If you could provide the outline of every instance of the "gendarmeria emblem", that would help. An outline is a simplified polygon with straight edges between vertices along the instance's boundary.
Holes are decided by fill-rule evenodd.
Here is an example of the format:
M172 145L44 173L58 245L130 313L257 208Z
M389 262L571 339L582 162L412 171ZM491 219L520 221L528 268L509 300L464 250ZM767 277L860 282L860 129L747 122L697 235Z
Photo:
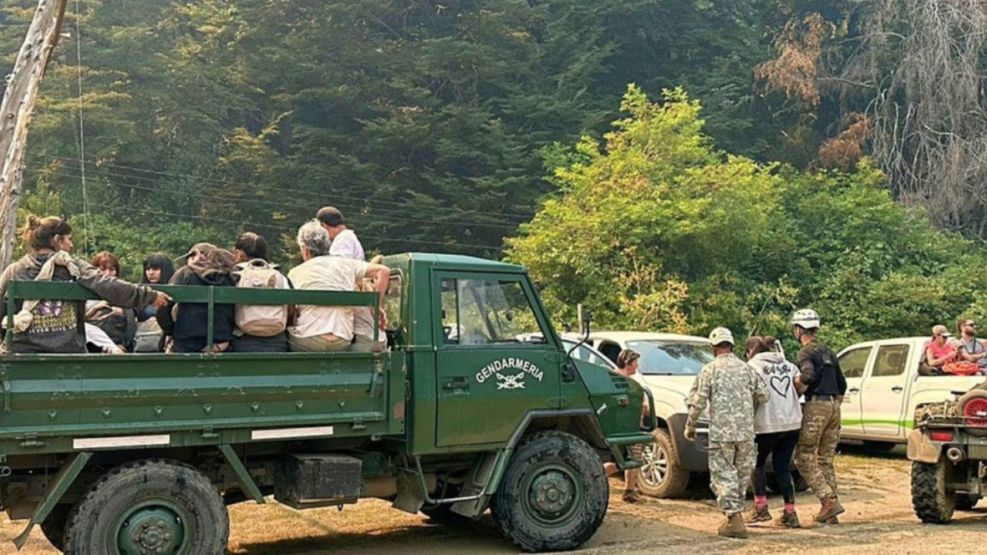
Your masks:
M540 382L543 380L543 371L529 361L512 357L507 357L492 362L476 373L475 378L478 383L482 383L494 375L497 379L497 390L503 390L525 389L525 380L528 375ZM520 372L504 373L509 370L520 370Z

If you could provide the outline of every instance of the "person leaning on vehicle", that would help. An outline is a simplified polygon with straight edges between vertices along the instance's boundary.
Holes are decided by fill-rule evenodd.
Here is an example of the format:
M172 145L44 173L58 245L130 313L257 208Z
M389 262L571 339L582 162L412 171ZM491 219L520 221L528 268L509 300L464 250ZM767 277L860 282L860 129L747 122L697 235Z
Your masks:
M796 466L822 504L815 518L816 522L836 524L836 516L845 511L837 497L837 482L833 463L841 429L841 405L847 386L846 381L835 354L816 338L821 320L813 309L802 309L795 312L792 319L793 333L802 346L797 356L797 362L800 372L795 381L800 393L804 394L806 401L803 410L803 421L795 456Z
M747 489L755 463L755 438L754 421L756 405L767 401L768 393L765 385L752 368L733 354L734 339L729 329L718 326L709 334L709 342L716 358L702 368L693 385L688 402L688 414L684 434L688 440L695 439L697 420L708 405L710 422L708 455L712 489L717 497L717 504L727 517L717 530L718 534L726 537L747 538L747 530L742 515Z

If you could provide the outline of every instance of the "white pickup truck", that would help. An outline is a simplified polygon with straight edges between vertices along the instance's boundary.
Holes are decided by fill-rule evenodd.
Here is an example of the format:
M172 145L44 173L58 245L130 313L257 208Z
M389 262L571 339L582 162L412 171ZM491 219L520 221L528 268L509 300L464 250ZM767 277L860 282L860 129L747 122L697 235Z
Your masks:
M842 439L861 440L872 449L891 449L897 444L906 442L908 432L912 429L916 407L925 404L953 400L955 391L967 391L973 386L984 381L984 376L921 376L918 371L929 337L911 337L857 343L841 351L838 358L849 387L842 406Z

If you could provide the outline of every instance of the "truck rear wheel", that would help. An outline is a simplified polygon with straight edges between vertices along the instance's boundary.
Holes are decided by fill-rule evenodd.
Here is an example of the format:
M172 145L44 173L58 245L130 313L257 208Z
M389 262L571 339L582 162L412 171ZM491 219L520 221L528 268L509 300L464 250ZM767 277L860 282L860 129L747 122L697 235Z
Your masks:
M81 555L115 553L127 554L160 553L188 555L218 555L225 552L229 533L228 516L222 498L206 477L192 467L174 461L144 460L117 467L94 484L72 511L65 536L66 553Z
M922 522L928 523L945 524L951 520L956 504L956 492L948 490L948 462L941 458L937 464L922 463L917 461L912 463L911 491L913 508L916 515Z
M566 550L575 548L587 541L599 527L606 513L609 497L608 483L599 456L585 441L571 434L555 431L546 431L533 434L518 447L509 464L494 500L493 508L495 519L502 534L522 549L529 552Z
M679 465L678 456L668 430L658 428L652 432L656 442L643 447L643 460L638 487L643 494L658 498L679 498L686 492L689 481L690 473Z

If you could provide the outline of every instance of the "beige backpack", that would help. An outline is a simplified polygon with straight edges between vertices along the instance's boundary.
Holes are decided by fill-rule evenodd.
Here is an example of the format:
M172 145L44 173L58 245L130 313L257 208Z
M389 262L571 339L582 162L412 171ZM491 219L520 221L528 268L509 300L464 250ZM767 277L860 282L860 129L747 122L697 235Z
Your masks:
M235 309L235 321L238 328L245 334L260 337L272 337L284 331L287 325L288 307L284 305L271 306L267 305L237 305ZM252 260L238 264L233 274L239 277L237 288L253 288L284 289L288 288L287 278L277 271L276 267L261 259Z

